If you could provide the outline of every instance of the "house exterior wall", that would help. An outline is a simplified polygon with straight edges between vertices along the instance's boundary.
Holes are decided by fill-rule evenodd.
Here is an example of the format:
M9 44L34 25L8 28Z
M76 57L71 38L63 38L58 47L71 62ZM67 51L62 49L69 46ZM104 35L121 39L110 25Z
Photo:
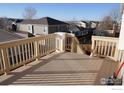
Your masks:
M28 25L26 24L17 24L17 30L22 31L28 32Z
M56 32L64 32L68 31L68 25L51 25L47 26L49 25L34 24L18 24L17 27L18 25L18 30L21 31L30 32L31 34L32 30L32 25L34 29L34 35L39 34L50 34Z
M34 25L34 34L48 34L48 25Z

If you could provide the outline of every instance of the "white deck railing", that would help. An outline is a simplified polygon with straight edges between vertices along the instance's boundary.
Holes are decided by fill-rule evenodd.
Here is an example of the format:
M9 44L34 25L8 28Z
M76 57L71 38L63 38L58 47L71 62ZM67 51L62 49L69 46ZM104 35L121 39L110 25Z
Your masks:
M13 69L14 69L22 65L28 64L27 63L40 58L41 57L50 53L56 50L57 49L56 44L56 35L49 35L47 36L35 37L31 38L18 40L9 42L5 42L0 44L0 74L5 73L7 73Z
M9 73L12 70L16 68L27 64L28 63L33 61L38 60L43 56L50 54L52 52L56 51L60 51L60 52L68 50L69 51L74 52L74 47L73 47L75 42L77 42L78 41L74 41L74 36L67 34L64 35L66 36L63 36L55 34L50 34L52 35L45 35L23 39L12 41L0 43L0 74L6 73L5 74Z
M63 52L64 51L68 51L78 53L84 53L80 46L79 42L77 39L77 38L70 34L61 35L55 34L50 34L52 35L47 35L35 37L24 39L23 39L12 41L0 43L0 74L7 74L12 70L24 65L25 65L30 62L37 60L38 60L42 57L51 53L55 51ZM97 36L93 36L92 39L92 48L93 52L91 53L103 56L107 56L110 57L116 61L122 62L120 61L124 60L124 51L118 50L118 38L106 37Z
M107 37L97 36L93 36L92 39L92 49L94 53L98 55L106 56L116 59L114 60L118 59L116 58L118 50L117 51L118 42L118 38Z
M123 60L124 62L124 51L118 49L118 44L119 38L109 37L96 36L92 36L92 54L90 55L94 55L95 53L95 55L109 57L115 60L116 61L120 62L120 65ZM122 76L124 71L123 70L124 68L122 68L122 69L119 76L121 79Z

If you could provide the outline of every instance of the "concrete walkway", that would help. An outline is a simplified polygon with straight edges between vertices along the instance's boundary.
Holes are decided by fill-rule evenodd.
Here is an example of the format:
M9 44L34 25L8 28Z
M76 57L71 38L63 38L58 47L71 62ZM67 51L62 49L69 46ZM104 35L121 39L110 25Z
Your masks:
M11 72L10 75L6 75L0 76L0 84L3 85L100 85L100 79L103 78L108 77L112 75L116 68L118 63L110 60L106 58L96 58L90 57L86 55L79 54L67 52L58 54L55 53L51 54L40 59L39 62L33 62Z

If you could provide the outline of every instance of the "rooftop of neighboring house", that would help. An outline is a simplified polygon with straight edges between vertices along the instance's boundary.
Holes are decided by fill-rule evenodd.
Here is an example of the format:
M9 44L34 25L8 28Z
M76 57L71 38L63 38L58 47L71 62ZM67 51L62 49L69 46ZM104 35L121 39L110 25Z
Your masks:
M50 25L55 25L68 24L65 22L61 21L48 17L42 17L44 18L36 19L27 19L26 21L26 19L19 23L22 24L37 24Z
M12 18L11 18L0 17L0 20L2 23L3 21L7 28L9 27L10 28L14 21L14 23L17 23L22 21L22 19ZM1 26L0 24L0 28L3 28Z
M0 30L0 42L4 42L14 40L20 39L25 38L12 32L8 32L6 31Z

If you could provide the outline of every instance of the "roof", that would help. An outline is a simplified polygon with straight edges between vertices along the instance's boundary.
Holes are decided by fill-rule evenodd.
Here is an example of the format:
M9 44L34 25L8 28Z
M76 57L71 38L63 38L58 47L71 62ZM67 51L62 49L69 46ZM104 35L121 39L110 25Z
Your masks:
M66 24L68 24L62 21L57 20L49 17L42 17L44 18L36 19L28 19L30 20L26 19L28 20L23 20L23 21L19 23L21 24L37 24L50 25L55 25Z
M69 31L74 31L72 32L80 31L80 29L74 24L70 24L69 29Z
M20 22L18 23L23 24L39 24L39 21L35 19L25 19Z
M21 39L24 38L16 34L9 32L0 30L0 42L4 42L14 40Z

